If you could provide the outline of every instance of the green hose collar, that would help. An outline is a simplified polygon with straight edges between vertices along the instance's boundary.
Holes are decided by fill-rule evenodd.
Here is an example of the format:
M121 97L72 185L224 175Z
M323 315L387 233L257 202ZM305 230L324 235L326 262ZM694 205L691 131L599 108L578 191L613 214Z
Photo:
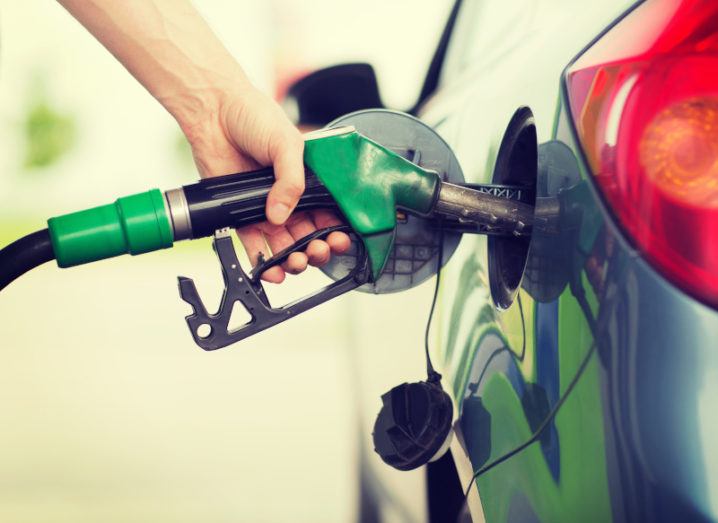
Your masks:
M91 262L128 253L134 255L170 247L173 243L173 236L162 193L158 189L120 198L113 203L48 219L48 227L57 263L61 267L68 267Z

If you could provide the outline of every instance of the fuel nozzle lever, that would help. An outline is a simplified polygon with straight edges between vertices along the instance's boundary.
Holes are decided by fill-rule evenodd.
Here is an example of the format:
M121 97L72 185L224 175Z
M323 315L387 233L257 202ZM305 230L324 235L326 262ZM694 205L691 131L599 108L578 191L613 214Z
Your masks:
M239 341L275 325L356 288L368 282L370 277L366 256L360 255L361 262L356 265L347 276L326 286L301 299L280 307L272 306L260 281L261 275L268 269L285 261L292 252L305 248L312 240L325 238L334 231L350 231L347 226L336 226L320 230L306 237L296 244L261 263L249 274L244 271L237 257L233 246L230 229L223 229L216 232L213 241L213 248L217 255L221 266L225 287L220 303L216 313L209 313L200 298L193 280L185 277L178 278L181 298L192 306L194 312L185 318L195 341L203 350L215 350ZM230 323L234 308L237 303L242 305L251 318L247 323L236 329L230 329Z

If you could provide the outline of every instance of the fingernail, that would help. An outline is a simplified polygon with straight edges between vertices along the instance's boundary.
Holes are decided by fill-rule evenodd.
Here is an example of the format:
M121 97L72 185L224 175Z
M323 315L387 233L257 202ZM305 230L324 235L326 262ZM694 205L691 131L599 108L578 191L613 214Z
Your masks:
M275 203L270 207L268 219L275 224L281 224L285 222L289 216L290 210L288 206L282 203Z

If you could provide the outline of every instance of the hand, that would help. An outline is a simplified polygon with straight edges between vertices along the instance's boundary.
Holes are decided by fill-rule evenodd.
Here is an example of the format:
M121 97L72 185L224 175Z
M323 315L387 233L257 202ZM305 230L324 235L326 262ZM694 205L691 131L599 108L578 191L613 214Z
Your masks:
M270 250L275 253L316 229L338 224L339 220L330 213L320 211L290 215L304 189L303 139L278 106L252 86L241 68L188 0L59 0L83 25L95 35L176 119L190 142L198 169L204 178L250 170L262 166L273 165L277 180L268 197L266 212L269 222L238 231L250 259L255 265L261 251L267 258ZM324 241L314 240L303 253L293 253L282 267L275 267L265 272L263 278L272 282L283 282L285 271L296 273L305 269L307 264L320 265L328 261L331 252L345 252L350 246L349 236L335 232Z
M254 88L245 89L221 95L215 110L204 111L204 117L198 119L200 123L181 125L191 145L196 164L202 177L208 177L251 170L268 165L274 165L276 181L268 196L266 211L268 222L239 229L238 235L246 250L252 265L256 265L261 253L267 259L271 253L276 253L318 229L341 224L340 220L330 211L318 211L292 213L304 189L303 140L301 134L291 123L277 104ZM313 240L304 252L293 252L284 264L267 270L262 276L265 281L279 283L284 280L286 272L297 274L306 269L307 265L320 266L328 262L332 253L345 253L350 245L350 238L345 233L333 232L325 241Z

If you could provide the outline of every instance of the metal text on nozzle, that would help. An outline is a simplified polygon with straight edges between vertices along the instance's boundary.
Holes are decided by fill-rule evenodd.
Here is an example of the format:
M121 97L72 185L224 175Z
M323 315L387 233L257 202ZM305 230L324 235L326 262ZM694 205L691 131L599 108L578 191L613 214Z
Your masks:
M433 212L450 217L456 218L462 222L477 224L491 232L516 236L529 236L532 230L534 210L532 205L522 202L496 196L470 188L444 182L440 188L438 199Z

